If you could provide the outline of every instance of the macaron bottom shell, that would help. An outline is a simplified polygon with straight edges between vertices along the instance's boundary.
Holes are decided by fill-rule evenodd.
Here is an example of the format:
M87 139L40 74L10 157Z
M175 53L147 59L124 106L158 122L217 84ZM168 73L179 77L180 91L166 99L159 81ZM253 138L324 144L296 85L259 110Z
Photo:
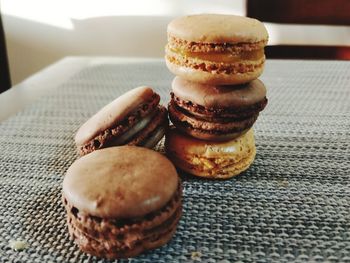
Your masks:
M265 56L257 60L240 60L234 63L222 63L205 60L199 60L195 58L182 57L181 55L166 55L166 64L169 70L174 74L184 79L195 82L213 85L232 85L246 83L258 78L262 73L264 69Z
M185 159L181 159L174 155L169 154L169 158L173 161L174 165L183 171L193 175L205 178L212 179L228 179L232 177L236 176L240 174L249 168L255 159L256 151L255 146L251 151L250 155L237 162L233 162L226 158L205 158L196 156Z
M151 250L162 246L169 242L176 231L178 223L182 214L182 187L179 183L178 191L170 201L163 209L156 213L152 213L143 218L139 218L134 221L126 219L117 220L100 218L82 214L75 208L70 205L63 196L63 202L67 211L67 216L68 230L71 237L81 250L94 256L110 259L117 259L135 257L147 250Z

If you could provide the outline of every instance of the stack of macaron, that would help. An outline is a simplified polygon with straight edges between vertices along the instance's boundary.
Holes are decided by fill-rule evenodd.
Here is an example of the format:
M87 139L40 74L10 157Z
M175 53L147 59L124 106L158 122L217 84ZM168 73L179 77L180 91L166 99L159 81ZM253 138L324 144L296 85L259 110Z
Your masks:
M207 14L182 17L174 20L168 25L168 44L166 48L166 62L170 71L177 75L172 82L171 100L167 109L159 104L160 96L149 87L144 86L133 89L119 97L104 107L84 123L76 133L75 142L80 158L73 163L68 170L63 182L62 200L67 214L68 229L71 237L77 243L81 250L90 254L111 259L133 257L147 250L156 248L168 242L174 234L182 213L182 186L175 167L194 175L209 178L229 178L246 170L254 160L256 152L252 126L267 103L266 90L263 83L256 78L262 73L265 61L264 48L267 42L268 34L263 24L256 20L237 16ZM162 138L166 134L165 149L172 162L161 154L146 148L153 148ZM168 112L174 126L169 128Z
M166 47L166 63L169 70L177 76L172 82L171 100L168 107L170 119L175 127L171 127L167 133L165 145L168 156L178 168L194 175L210 178L229 178L246 170L254 160L256 152L254 137L252 127L261 112L267 104L266 89L263 83L257 78L262 74L265 60L264 49L268 39L268 34L263 24L257 20L245 17L230 15L203 14L181 17L174 20L168 25L168 43Z

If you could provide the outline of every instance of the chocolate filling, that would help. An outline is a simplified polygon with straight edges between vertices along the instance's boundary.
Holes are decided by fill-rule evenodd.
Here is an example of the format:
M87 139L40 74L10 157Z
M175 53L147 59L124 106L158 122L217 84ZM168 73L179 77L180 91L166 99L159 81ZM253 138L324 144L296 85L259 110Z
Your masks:
M191 102L192 101L183 100L178 97L171 91L171 99L172 99L171 103L174 103L178 109L182 110L184 113L187 112L186 114L192 113L193 116L194 114L197 118L201 118L205 120L212 121L225 122L229 122L233 120L239 120L247 118L257 114L261 111L266 107L268 101L266 97L259 102L252 105L240 107L233 107L227 108L223 107L221 108L205 107L201 105ZM202 116L195 115L196 112Z
M179 107L172 101L169 104L169 116L171 120L175 126L181 126L184 128L192 129L206 133L215 134L224 134L240 132L249 128L253 125L257 118L260 113L240 119L230 119L227 121L222 122L214 120L204 120L200 119L183 109Z
M226 124L238 122L242 122L254 117L260 113L255 113L251 115L245 116L240 116L237 118L228 118L228 117L224 119L222 118L206 118L208 117L194 115L192 112L180 107L175 104L171 104L176 108L176 110L193 119L202 120L205 122L217 123Z
M176 127L181 127L186 130L193 130L199 133L207 134L220 135L224 135L232 133L236 133L244 131L251 127L254 123L256 119L252 120L249 124L244 127L238 127L228 130L222 131L224 130L218 130L214 129L210 130L206 130L198 128L194 128L191 124L185 121L180 121L175 118L171 115L169 115L171 120Z

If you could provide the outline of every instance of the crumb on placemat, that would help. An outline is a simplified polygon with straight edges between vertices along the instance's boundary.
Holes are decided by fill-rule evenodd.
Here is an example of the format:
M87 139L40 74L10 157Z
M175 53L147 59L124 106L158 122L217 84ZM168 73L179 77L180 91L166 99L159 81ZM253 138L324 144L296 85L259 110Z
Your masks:
M27 248L28 248L28 243L26 241L20 240L10 240L9 243L9 247L14 250L19 251L23 250Z
M277 183L278 186L281 187L286 188L290 185L289 184L288 180L284 179L283 180L279 180Z
M197 261L201 261L201 259L202 253L199 251L195 251L191 252L191 259Z

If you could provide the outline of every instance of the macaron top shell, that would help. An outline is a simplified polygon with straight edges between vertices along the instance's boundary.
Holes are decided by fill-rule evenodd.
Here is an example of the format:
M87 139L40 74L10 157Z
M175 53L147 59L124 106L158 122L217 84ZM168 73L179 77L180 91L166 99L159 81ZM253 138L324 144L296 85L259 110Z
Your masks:
M80 127L75 136L75 141L77 145L82 145L86 143L94 138L99 134L105 130L114 126L125 119L128 115L135 111L144 104L150 103L153 100L157 100L154 104L158 104L160 99L158 95L154 96L155 94L150 87L143 86L133 89L119 97L104 107Z
M172 90L175 96L183 100L191 102L209 108L228 108L249 106L259 102L265 98L266 94L266 89L263 83L257 79L245 84L237 85L229 85L217 86L202 84L185 80L179 77L175 77L172 83Z
M191 15L177 18L170 22L167 29L168 36L179 38L183 40L201 43L233 43L231 44L246 42L257 42L268 39L268 33L263 23L255 19L241 16L216 14L201 14L199 15Z
M63 182L63 193L68 202L81 211L90 215L105 218L112 218L116 219L129 218L137 218L160 209L171 199L177 189L179 181L176 170L172 163L165 157L161 154L145 148L133 146L122 146L120 147L113 147L95 151L75 161L68 170Z

